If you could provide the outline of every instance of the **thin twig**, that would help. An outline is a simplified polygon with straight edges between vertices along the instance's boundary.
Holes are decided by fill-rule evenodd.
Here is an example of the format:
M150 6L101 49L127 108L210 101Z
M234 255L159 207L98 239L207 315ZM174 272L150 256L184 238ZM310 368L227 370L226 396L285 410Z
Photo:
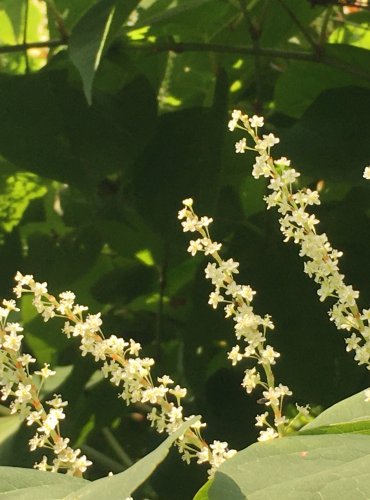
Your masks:
M0 54L19 52L27 51L28 49L50 47L48 48L57 47L62 47L67 45L66 41L57 39L55 40L51 40L36 42L32 42L12 45L0 46Z
M248 47L208 43L186 42L172 42L155 43L131 43L123 46L124 50L133 50L150 52L154 53L165 52L173 52L177 53L188 52L211 52L246 55L255 55L256 51L253 47ZM258 52L261 57L278 58L292 60L300 60L310 62L319 62L334 67L339 68L348 73L360 77L366 81L370 81L370 77L368 73L341 60L333 57L328 57L319 53L315 53L307 51L293 51L259 47ZM0 47L0 53L6 53L24 51L25 49L45 47L63 47L67 46L67 42L63 40L48 40L50 41L34 42L23 44L11 45Z
M122 46L128 50L135 50L153 52L171 52L179 53L191 51L196 52L214 52L235 54L248 55L255 55L256 51L253 47L238 46L197 42L184 42L166 41L168 42L150 43L135 42ZM259 48L258 52L261 57L277 57L285 59L294 59L310 61L317 61L319 56L307 51L293 51L268 48ZM0 46L0 53L10 53L23 51L27 49L48 47L52 48L59 47L66 47L68 44L66 40L59 39L36 42L31 42L24 44L20 44Z
M52 0L45 0L47 5L52 13L53 14L56 25L62 40L67 41L69 37L69 33L68 30L65 25L64 20L62 16L55 5L54 1Z
M177 53L192 51L195 52L213 52L235 54L254 56L257 50L252 47L239 46L197 42L170 42L148 43L134 42L123 46L126 50L141 50L156 53L166 51L171 51ZM259 47L258 54L262 57L276 57L286 59L293 59L311 61L317 62L319 59L318 55L308 51L293 51Z

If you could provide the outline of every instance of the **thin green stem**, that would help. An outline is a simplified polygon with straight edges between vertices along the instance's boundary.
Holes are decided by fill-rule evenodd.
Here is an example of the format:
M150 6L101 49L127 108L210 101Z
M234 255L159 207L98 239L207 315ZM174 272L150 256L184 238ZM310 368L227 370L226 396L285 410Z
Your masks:
M94 463L99 463L111 472L116 473L123 472L126 468L120 463L112 459L101 452L90 446L85 444L84 443L81 447L82 452L85 453L94 460Z
M102 433L107 442L112 449L115 453L123 466L123 470L133 465L133 461L125 451L121 445L112 433L108 428L103 428Z
M29 0L25 0L25 14L23 32L23 44L26 48L27 42L28 23L29 13ZM26 73L29 73L30 71L29 61L28 57L27 48L24 49L24 54L26 69Z
M321 46L322 48L326 41L327 37L327 32L328 24L330 20L332 14L332 10L333 10L332 6L329 6L325 11L323 20L320 31L319 42L320 48Z

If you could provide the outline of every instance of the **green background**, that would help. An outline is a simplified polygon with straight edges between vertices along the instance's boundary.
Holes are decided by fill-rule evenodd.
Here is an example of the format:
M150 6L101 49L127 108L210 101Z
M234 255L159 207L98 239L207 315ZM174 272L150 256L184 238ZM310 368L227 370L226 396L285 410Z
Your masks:
M253 154L235 155L234 144L242 135L228 132L227 125L231 109L265 115L266 130L282 138L275 155L287 155L302 174L301 184L321 188L322 205L315 211L333 246L345 252L340 264L348 282L361 292L360 307L369 305L370 188L361 175L370 158L370 63L369 10L346 11L341 7L311 6L309 1L283 0L161 0L123 1L57 0L46 2L0 1L0 9L0 155L0 296L12 298L13 277L18 269L48 283L51 294L73 289L80 304L87 304L92 312L103 311L104 332L141 341L144 353L157 359L155 374L167 374L190 391L185 403L185 414L202 414L207 424L205 438L227 440L232 448L242 449L256 440L255 415L261 411L257 394L246 395L240 386L244 366L231 367L226 354L234 344L232 323L207 305L210 284L204 281L204 257L192 258L186 251L189 237L183 234L177 216L183 198L193 196L197 213L214 217L213 237L223 243L223 256L241 262L238 280L256 289L255 307L258 314L272 314L276 329L269 341L282 354L276 367L277 379L294 390L293 402L312 405L317 412L368 386L368 370L357 366L327 315L328 305L319 303L315 286L303 272L303 263L294 244L283 244L275 211L266 212L262 198L266 190L264 181L256 181L250 176ZM62 432L95 461L88 478L102 477L111 470L118 472L162 442L146 421L146 406L125 407L107 381L100 379L94 360L81 358L76 343L62 336L58 319L44 325L27 298L22 301L21 318L25 325L26 349L39 360L61 368L54 386L70 402ZM207 478L204 466L183 464L174 450L136 498L172 499L175 479L177 499L189 499ZM39 457L27 452L27 428L14 433L16 424L6 416L0 420L0 465L31 466ZM9 50L9 46L53 39L53 47Z

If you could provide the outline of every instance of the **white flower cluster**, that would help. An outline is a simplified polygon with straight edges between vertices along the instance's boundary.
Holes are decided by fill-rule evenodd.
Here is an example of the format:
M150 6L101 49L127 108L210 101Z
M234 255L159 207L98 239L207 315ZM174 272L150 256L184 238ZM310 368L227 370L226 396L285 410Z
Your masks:
M81 477L91 463L84 455L80 457L80 449L75 450L68 446L69 439L61 436L59 426L59 422L65 418L63 407L67 405L58 394L53 399L45 402L50 407L48 411L39 399L39 392L45 380L56 373L46 364L41 369L30 374L29 366L37 361L28 354L21 354L21 344L23 337L21 333L24 329L17 323L8 321L9 312L19 311L14 300L4 300L0 309L0 386L1 400L6 401L11 397L10 408L11 414L18 414L30 426L34 424L38 425L36 434L29 442L31 452L37 448L50 448L55 454L52 464L48 464L46 455L35 467L41 470L64 471L73 476Z
M275 161L270 155L270 148L280 140L272 134L263 135L261 140L258 134L256 117L249 118L238 110L234 110L228 129L233 130L237 127L248 132L253 142L253 147L248 148L256 151L258 155L253 166L252 174L254 178L264 177L269 179L268 187L272 193L264 198L267 204L267 208L276 207L281 216L279 223L286 242L291 239L300 246L299 255L305 259L304 270L319 286L318 293L321 302L328 298L332 298L335 302L329 312L330 318L335 324L338 329L345 330L353 334L346 339L347 351L355 350L355 359L359 365L366 364L370 370L370 309L365 309L360 312L356 302L360 294L350 285L345 285L344 276L340 271L338 262L343 253L332 247L325 232L320 234L315 230L319 220L307 211L307 207L320 204L318 192L307 189L294 190L293 186L300 174L290 166L290 160L284 157ZM363 174L366 179L370 179L370 167L366 167ZM239 141L236 146L240 150ZM263 123L262 117L259 123Z
M215 262L209 262L205 269L205 278L210 279L215 288L210 294L208 302L215 310L220 303L224 304L225 318L233 317L235 333L238 342L227 355L234 366L243 359L254 359L260 364L265 374L265 381L261 377L261 373L255 367L246 370L242 385L247 393L251 393L258 385L264 389L263 396L266 406L271 407L274 415L274 426L270 425L266 418L257 421L258 426L267 425L267 430L261 431L259 440L271 439L283 434L289 421L282 416L282 408L284 397L292 394L288 387L281 384L276 386L271 366L275 364L280 354L274 350L272 346L266 344L266 335L268 330L274 329L274 325L269 314L262 317L254 313L251 303L256 292L248 285L238 285L234 279L233 275L238 273L239 263L231 259L224 261L218 253L222 244L212 241L208 228L213 219L206 217L198 217L193 209L193 200L189 198L182 201L184 206L179 212L178 217L182 221L183 231L197 232L200 237L195 240L191 240L188 249L193 256L200 251L207 255L211 255ZM253 117L252 121L257 127L264 122ZM229 128L233 128L235 121L229 123Z
M142 346L132 339L128 341L113 335L105 339L101 329L102 323L100 314L89 314L87 306L82 306L75 303L75 294L69 291L59 294L59 299L48 293L47 283L39 283L35 281L32 275L23 275L18 272L15 278L17 282L14 291L19 298L24 293L30 293L34 294L33 303L46 322L56 316L66 319L63 329L64 334L68 337L79 337L82 356L91 354L95 360L103 362L101 370L105 378L109 378L110 382L121 389L119 396L128 404L139 402L155 405L147 417L153 426L160 432L173 433L186 421L193 417L183 417L183 408L181 401L186 395L186 389L174 384L173 380L167 375L157 378L157 385L152 382L151 369L155 362L152 358L138 356ZM198 421L178 440L177 444L183 460L189 463L192 458L203 461L207 449L207 460L211 466L209 473L212 475L216 468L224 461L232 456L237 451L225 448L222 455L219 448L207 445L200 434L200 429L206 425Z

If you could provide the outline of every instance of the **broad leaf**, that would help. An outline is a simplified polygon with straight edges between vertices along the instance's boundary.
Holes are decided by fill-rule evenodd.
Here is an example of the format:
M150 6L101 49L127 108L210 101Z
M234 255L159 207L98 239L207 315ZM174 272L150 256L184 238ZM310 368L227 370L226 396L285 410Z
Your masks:
M0 154L18 168L32 171L46 177L81 186L87 191L91 203L91 186L107 174L123 168L132 162L149 138L155 125L156 109L155 97L152 89L146 79L142 77L136 79L113 96L102 96L89 108L81 91L72 85L67 70L51 71L44 70L36 74L20 76L0 75L0 121L7 124L0 136Z
M342 180L354 182L361 182L363 168L369 160L370 154L370 143L368 139L368 111L370 107L370 89L356 87L347 87L324 91L306 111L299 122L289 129L280 133L281 144L277 149L276 154L283 154L300 166L299 170L307 175L327 181L332 179L337 180L339 175Z
M114 0L100 0L89 9L80 19L75 26L70 37L69 48L69 54L72 61L78 70L81 76L85 95L89 105L92 101L92 91L93 81L104 51L123 21L138 2L134 0L125 3Z
M185 422L177 431L172 434L158 447L138 462L125 471L112 477L107 477L96 481L81 489L78 493L78 499L89 499L94 500L105 497L108 490L110 498L123 499L131 495L154 471L157 467L166 457L172 444L192 425L199 420L199 417L195 417ZM74 493L66 497L66 500L72 500L76 498Z
M370 432L370 402L365 401L364 390L357 394L343 400L329 408L322 413L311 422L301 429L301 433L306 433L314 434L322 433L325 429L329 432Z
M7 440L12 437L12 436L19 428L22 423L18 416L14 415L7 416L2 416L0 419L0 444L2 448Z
M209 496L208 497L209 491L209 490L213 482L213 480L208 480L197 493L194 498L193 500L208 500Z
M87 483L86 480L74 478L66 475L37 471L37 470L8 467L0 467L0 496L5 499L12 498L26 500L50 500L51 498L54 500L63 499L67 495L79 489Z
M301 117L304 112L325 89L344 87L353 85L370 88L370 79L368 71L370 63L370 55L368 50L345 45L333 44L325 46L325 56L330 62L330 66L323 61L318 63L297 61L291 62L279 78L274 90L277 110L295 118Z
M370 437L357 435L345 434L343 435L306 436L287 437L264 443L257 443L240 452L234 457L224 463L216 473L214 481L209 489L208 496L209 500L236 500L294 499L306 500L316 498L326 500L338 498L370 498Z

